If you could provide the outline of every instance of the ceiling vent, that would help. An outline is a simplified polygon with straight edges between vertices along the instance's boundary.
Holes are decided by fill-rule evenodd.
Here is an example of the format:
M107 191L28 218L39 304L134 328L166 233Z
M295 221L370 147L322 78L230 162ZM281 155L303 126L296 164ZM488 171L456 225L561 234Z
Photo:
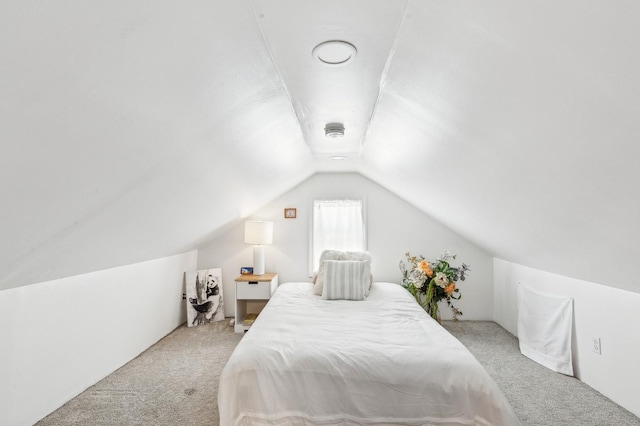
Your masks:
M328 123L325 127L325 136L330 138L343 137L344 135L345 129L343 124L341 123Z

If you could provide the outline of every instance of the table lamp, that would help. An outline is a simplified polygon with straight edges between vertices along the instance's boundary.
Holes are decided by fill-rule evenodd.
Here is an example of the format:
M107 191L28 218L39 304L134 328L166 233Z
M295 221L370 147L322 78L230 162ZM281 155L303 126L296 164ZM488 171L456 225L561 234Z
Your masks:
M246 221L245 226L244 241L245 243L254 245L253 250L253 275L263 275L265 272L265 258L264 253L265 249L264 244L272 244L273 240L273 222L267 221Z

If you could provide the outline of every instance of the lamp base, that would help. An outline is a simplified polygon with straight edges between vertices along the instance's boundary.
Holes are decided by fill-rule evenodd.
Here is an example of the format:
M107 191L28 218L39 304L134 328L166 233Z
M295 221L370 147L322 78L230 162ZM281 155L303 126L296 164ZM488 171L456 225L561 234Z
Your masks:
M255 245L253 248L253 275L265 275L265 255L264 257L265 247L262 245Z

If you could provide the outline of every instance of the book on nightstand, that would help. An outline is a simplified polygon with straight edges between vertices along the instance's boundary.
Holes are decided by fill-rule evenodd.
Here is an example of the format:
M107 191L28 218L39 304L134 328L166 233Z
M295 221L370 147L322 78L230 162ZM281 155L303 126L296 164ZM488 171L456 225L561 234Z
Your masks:
M242 323L245 325L250 325L254 322L258 315L259 314L251 313L249 315L248 313L245 319L244 319Z

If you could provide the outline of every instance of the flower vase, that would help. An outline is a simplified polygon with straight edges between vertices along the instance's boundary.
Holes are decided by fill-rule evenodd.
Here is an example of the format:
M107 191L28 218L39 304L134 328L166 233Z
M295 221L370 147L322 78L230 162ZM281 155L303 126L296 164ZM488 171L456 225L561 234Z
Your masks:
M427 313L435 320L440 324L441 324L441 318L437 302L433 302L429 303L426 309Z

